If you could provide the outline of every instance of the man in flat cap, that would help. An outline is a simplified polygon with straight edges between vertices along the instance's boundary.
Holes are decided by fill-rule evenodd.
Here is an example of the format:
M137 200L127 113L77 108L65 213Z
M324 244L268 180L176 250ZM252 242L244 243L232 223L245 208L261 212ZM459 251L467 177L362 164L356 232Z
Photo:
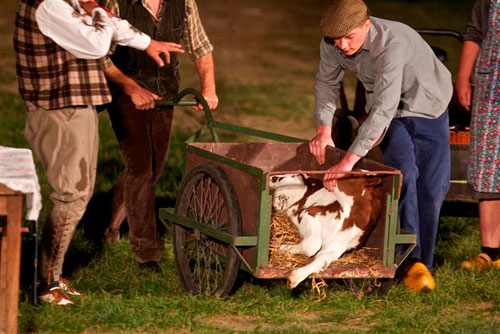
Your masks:
M315 110L317 121L317 134L310 143L310 150L320 164L325 163L325 146L334 146L331 134L331 126L336 107L340 83L346 69L356 73L366 92L366 111L368 115L344 158L328 171L349 171L373 147L379 143L384 153L385 163L402 171L403 183L399 207L399 212L401 227L417 235L417 244L406 263L403 273L403 282L409 289L420 292L431 291L436 287L431 273L440 209L449 186L450 161L448 116L447 107L452 95L451 74L436 57L429 46L416 31L401 23L368 16L368 9L362 0L333 0L326 9L321 20L320 28L323 36L320 46L320 61L315 84L316 93ZM323 182L326 188L331 190L342 173L326 174Z

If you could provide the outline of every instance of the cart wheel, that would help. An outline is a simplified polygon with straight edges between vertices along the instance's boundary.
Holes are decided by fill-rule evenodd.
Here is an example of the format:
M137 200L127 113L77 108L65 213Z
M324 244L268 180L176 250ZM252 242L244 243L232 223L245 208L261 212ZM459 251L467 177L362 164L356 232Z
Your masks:
M387 295L392 287L393 283L393 279L391 278L385 278L383 279L378 279L375 283L374 282L375 286L374 294L382 297Z
M178 225L174 225L174 250L177 267L180 278L185 288L189 291L200 294L221 297L229 294L234 284L240 265L240 259L231 246L197 231ZM181 185L175 209L176 215L190 218L221 231L237 236L241 234L241 216L238 202L231 183L222 169L213 163L204 163L190 171Z
M368 278L359 278L357 279L353 278L348 279L344 279L345 284L349 287L351 291L359 296L370 295L383 296L387 295L390 290L392 286L393 279L391 278L374 279Z

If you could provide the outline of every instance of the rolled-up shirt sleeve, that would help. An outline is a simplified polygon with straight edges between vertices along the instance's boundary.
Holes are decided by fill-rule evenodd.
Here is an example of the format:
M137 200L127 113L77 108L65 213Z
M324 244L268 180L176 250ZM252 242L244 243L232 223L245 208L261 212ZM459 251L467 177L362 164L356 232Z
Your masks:
M338 62L333 54L334 50L334 46L326 42L323 37L320 43L320 57L319 68L315 80L315 106L314 108L317 125L327 125L331 126L332 122L337 106L337 101L341 82L344 75L344 70Z
M93 9L90 16L81 14L77 9L73 7L67 2L63 0L44 0L38 7L36 11L36 20L40 30L44 35L50 38L60 46L78 58L87 59L96 59L101 58L107 54L113 41L121 45L128 46L141 50L146 49L150 42L150 37L131 26L126 20L122 20L118 18L109 18L105 10L101 8L97 8Z
M110 56L106 56L102 58L102 64L104 69L108 69L110 67L114 65L114 64L111 59Z
M192 60L199 58L208 53L213 52L214 48L207 35L201 22L198 8L194 0L185 0L185 12L186 10L185 22L183 32L183 44L187 53Z
M481 46L482 41L486 35L487 29L489 5L489 0L476 0L474 4L471 16L469 21L466 27L464 35L464 41L472 41Z
M127 21L120 18L120 8L117 0L100 0L97 2L115 16L111 19L114 25L114 32L113 39L109 53L110 54L114 53L117 44L124 46L128 46L140 50L144 50L150 45L151 37L143 33L133 26Z
M358 134L348 151L364 157L372 147L382 140L389 125L396 113L401 97L401 91L404 65L403 62L404 57L402 48L398 43L394 43L374 57L374 64L375 76L372 107L367 118L359 129Z
M114 17L112 20L114 27L113 41L120 45L124 46L128 46L139 50L143 50L147 48L150 44L151 38L134 27L127 21L119 18Z
M108 52L114 32L113 24L103 9L99 8L92 9L90 20L86 20L83 16L66 2L62 0L45 0L39 6L36 11L36 18L40 31L60 46L78 58L89 59L97 59L103 57Z

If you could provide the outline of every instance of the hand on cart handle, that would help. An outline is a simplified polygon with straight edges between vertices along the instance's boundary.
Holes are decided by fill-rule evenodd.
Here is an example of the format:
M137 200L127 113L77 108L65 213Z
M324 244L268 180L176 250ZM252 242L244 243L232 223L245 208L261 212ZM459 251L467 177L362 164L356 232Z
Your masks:
M135 85L124 85L124 91L130 98L135 107L139 110L149 110L155 108L155 101L159 101L163 99L162 98L137 84Z
M218 97L216 93L215 89L201 89L201 94L205 100L210 110L213 110L217 108L219 101ZM196 106L192 107L193 110L197 110L199 111L204 110L204 108L202 104L197 102Z

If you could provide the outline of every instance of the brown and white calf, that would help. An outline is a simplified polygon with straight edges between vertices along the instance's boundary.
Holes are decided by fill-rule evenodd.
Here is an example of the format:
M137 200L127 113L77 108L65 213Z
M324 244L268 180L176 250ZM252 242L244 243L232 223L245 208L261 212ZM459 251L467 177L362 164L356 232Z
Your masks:
M303 254L310 257L315 255L314 260L306 266L293 270L288 277L287 287L294 288L311 274L320 272L329 266L331 262L339 258L344 252L362 246L373 229L381 213L383 195L381 179L376 177L353 177L340 179L332 191L328 191L322 184L321 180L314 178L309 178L301 174L289 174L287 175L275 175L270 177L270 188L273 194L273 209L278 210L284 210L298 230L302 239L300 243L292 245L282 245L280 249L289 251L293 254Z

